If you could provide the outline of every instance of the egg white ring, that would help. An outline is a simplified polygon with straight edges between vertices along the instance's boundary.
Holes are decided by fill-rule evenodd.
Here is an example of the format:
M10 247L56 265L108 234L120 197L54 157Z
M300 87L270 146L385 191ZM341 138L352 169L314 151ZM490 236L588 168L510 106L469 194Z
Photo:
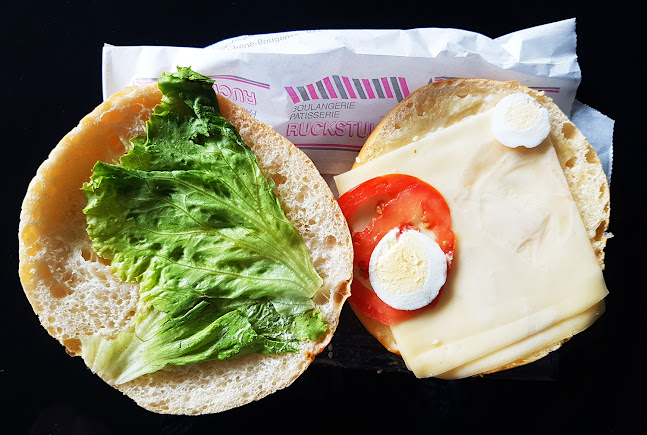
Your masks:
M438 244L434 240L415 230L407 230L401 233L399 228L394 228L379 241L372 253L369 262L369 279L372 287L378 297L386 304L396 309L403 310L413 310L424 307L433 301L438 295L447 278L447 257ZM379 280L379 260L385 249L395 242L399 241L403 237L412 237L420 244L427 259L428 265L427 275L424 281L417 290L411 293L402 293L392 292Z
M532 97L524 93L514 93L503 98L496 104L492 114L491 129L496 140L507 147L514 148L521 146L528 148L536 147L544 141L550 132L550 119L548 110L542 106ZM507 122L507 114L509 109L516 104L522 104L528 101L536 110L538 115L536 121L525 129L517 130Z

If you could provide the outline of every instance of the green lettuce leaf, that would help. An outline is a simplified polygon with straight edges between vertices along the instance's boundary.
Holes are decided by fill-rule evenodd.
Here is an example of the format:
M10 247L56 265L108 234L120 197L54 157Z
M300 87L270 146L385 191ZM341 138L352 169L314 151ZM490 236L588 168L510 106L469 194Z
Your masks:
M223 359L250 352L261 353L295 352L300 340L315 339L327 329L321 315L313 312L312 298L322 283L313 266L301 236L287 219L273 190L274 182L264 179L253 153L233 126L221 116L211 80L186 68L178 68L178 73L162 75L158 83L164 96L147 125L147 135L132 140L132 150L121 158L119 166L97 162L90 180L83 186L88 202L85 212L93 250L110 261L112 269L122 280L140 283L140 299L134 328L111 341L94 336L83 340L83 355L93 368L111 379L123 382L172 364L179 365L213 359Z
M82 339L83 357L90 368L116 384L120 384L171 365L182 365L216 359L225 359L251 352L263 354L291 352L298 352L298 341L315 340L327 326L319 311L310 310L296 316L281 316L269 302L245 304L234 307L223 301L202 301L179 318L171 318L168 314L152 309L141 313L136 328L122 332L115 340L106 340L97 335Z

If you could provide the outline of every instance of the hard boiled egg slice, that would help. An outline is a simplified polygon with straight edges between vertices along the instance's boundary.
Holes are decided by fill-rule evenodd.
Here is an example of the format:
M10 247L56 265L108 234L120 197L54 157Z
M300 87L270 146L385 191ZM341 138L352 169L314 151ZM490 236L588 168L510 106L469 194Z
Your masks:
M436 242L418 231L412 229L401 232L399 228L394 228L381 239L376 246L370 258L369 265L369 279L374 291L381 300L395 309L404 310L413 310L426 306L437 297L447 278L447 260L445 254Z
M532 148L537 146L544 141L550 132L550 122L548 110L542 106L530 95L523 93L515 93L505 97L496 104L493 112L491 126L492 132L497 141L506 146L513 148L521 146Z

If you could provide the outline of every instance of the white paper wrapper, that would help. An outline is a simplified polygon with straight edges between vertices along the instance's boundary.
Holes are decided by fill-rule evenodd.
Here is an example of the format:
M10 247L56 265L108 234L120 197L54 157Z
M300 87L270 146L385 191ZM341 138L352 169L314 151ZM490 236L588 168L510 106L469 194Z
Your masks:
M605 173L609 182L611 181L613 154L613 139L614 121L596 110L576 100L575 100L572 107L571 120L581 131L596 151L600 159Z
M565 113L570 114L573 107L577 108L577 124L584 132L590 122L608 127L596 134L596 147L609 177L611 172L613 121L585 105L574 102L581 75L576 53L575 19L571 19L519 31L494 39L472 32L455 29L431 28L404 30L318 30L242 36L218 42L205 48L149 46L116 46L105 44L103 52L103 93L106 98L127 86L156 80L163 72L175 71L177 66L188 66L215 79L214 90L243 107L260 120L270 125L309 155L325 178L347 171L365 140L378 122L400 101L416 89L431 82L456 77L477 77L501 80L516 80L529 87L545 91Z

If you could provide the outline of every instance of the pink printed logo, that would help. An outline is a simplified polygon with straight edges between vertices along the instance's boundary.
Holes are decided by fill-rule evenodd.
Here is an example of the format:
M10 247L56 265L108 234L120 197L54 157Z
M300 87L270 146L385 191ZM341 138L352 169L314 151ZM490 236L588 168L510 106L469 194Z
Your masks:
M330 77L326 77L314 83L301 86L293 86L284 87L294 104L311 100L326 99L376 99L395 98L398 102L401 101L409 95L409 90L405 77L385 77L369 79L362 79L350 78L343 76L333 75Z
M215 92L237 103L244 103L250 105L257 105L257 93L260 89L269 90L271 85L232 75L217 75L209 77L215 81L213 87ZM139 85L158 81L157 78L136 78L133 83Z
M257 105L257 96L256 92L261 89L269 90L271 85L232 75L218 75L210 77L215 81L213 87L216 93L237 103L243 103L251 105Z

